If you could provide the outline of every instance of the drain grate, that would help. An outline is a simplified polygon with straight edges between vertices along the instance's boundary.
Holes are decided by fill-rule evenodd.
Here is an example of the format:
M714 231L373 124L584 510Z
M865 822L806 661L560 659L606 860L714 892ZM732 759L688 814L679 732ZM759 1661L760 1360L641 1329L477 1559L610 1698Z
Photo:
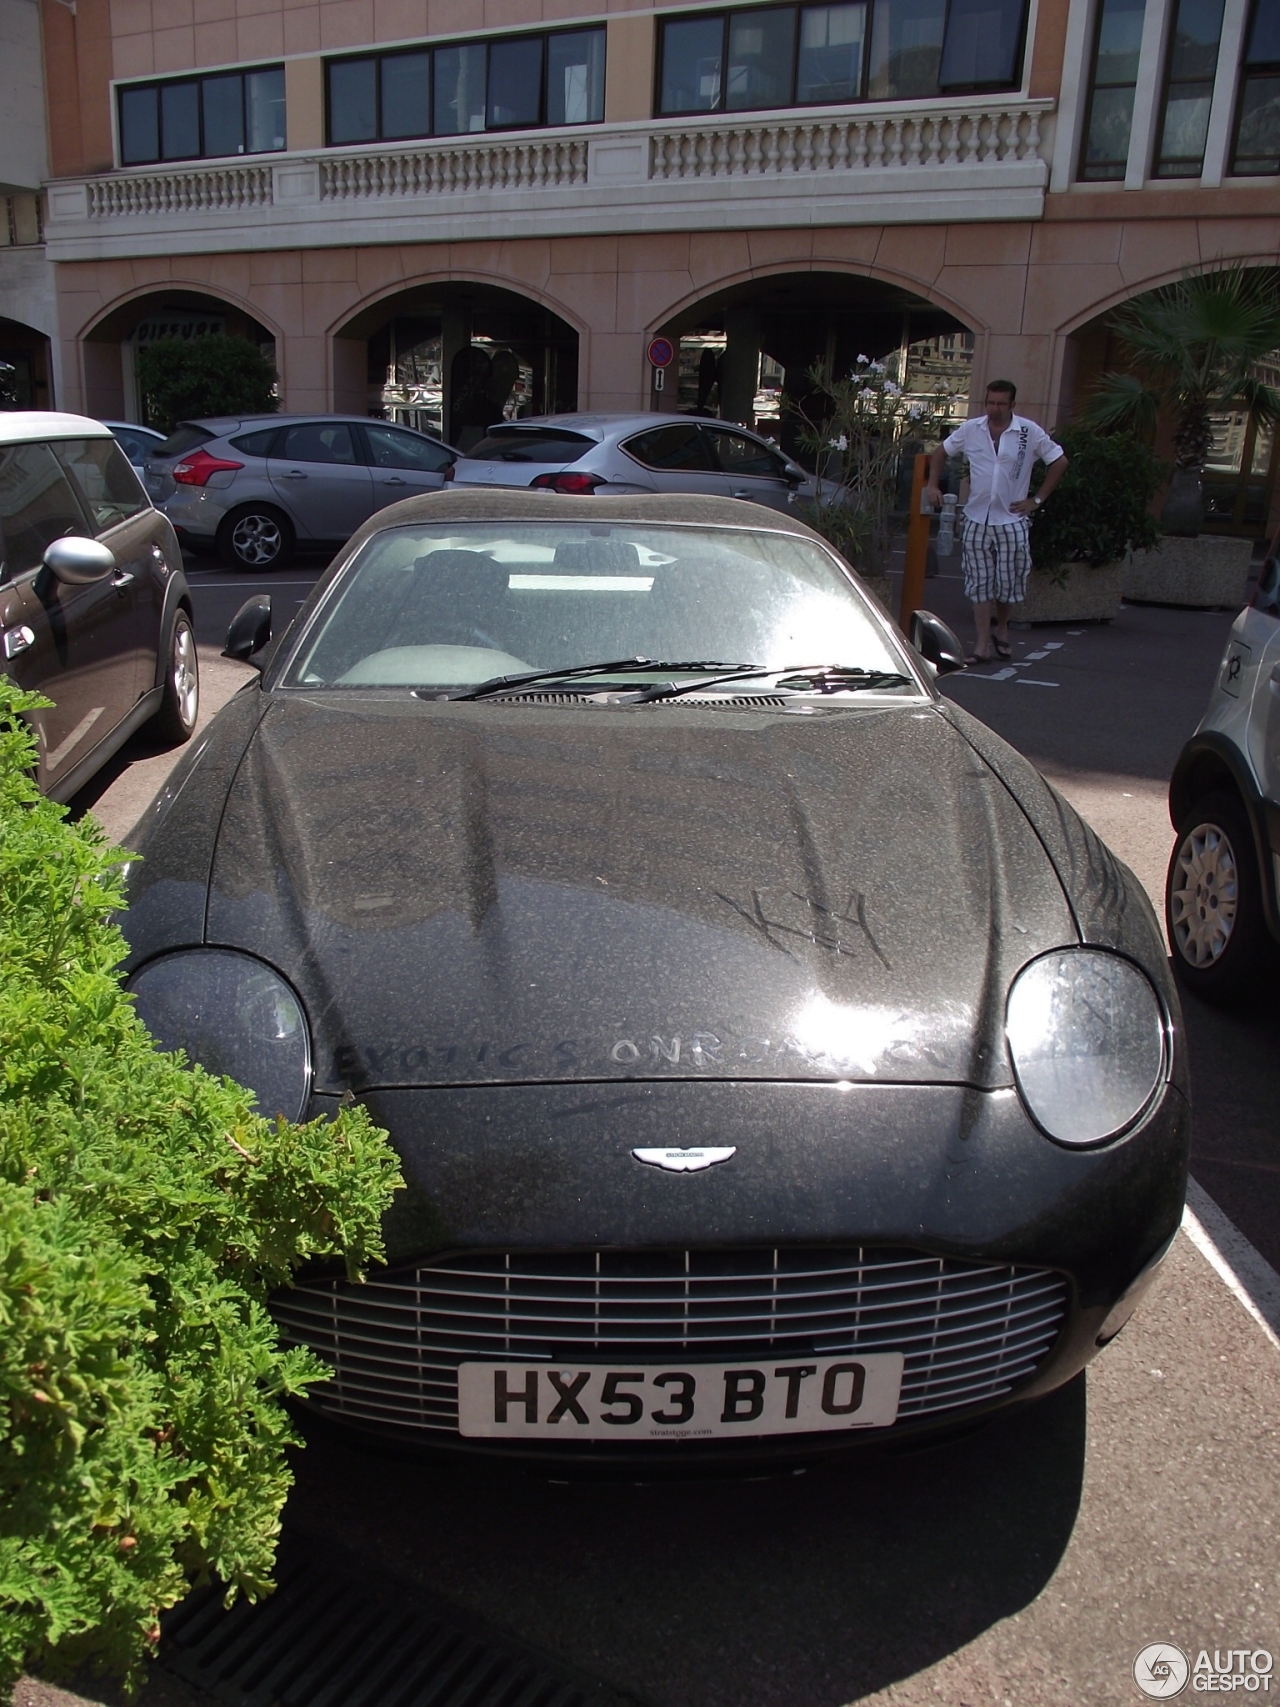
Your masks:
M497 1635L455 1609L420 1603L413 1590L370 1592L351 1578L304 1565L280 1572L277 1592L256 1606L240 1600L228 1611L214 1589L195 1593L165 1618L160 1660L171 1671L230 1707L627 1707L623 1697Z

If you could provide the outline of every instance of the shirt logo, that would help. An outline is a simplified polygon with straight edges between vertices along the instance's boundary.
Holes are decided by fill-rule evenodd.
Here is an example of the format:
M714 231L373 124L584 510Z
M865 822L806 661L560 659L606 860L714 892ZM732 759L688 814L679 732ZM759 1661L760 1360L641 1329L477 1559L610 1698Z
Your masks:
M728 1160L736 1153L736 1147L691 1147L687 1148L634 1148L631 1154L641 1163L675 1172L699 1171Z

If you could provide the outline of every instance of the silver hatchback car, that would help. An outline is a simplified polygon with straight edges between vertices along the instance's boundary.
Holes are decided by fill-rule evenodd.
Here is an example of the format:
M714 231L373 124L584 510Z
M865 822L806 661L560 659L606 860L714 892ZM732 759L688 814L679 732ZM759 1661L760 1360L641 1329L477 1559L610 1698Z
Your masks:
M145 464L145 483L154 502L167 514L183 544L217 551L231 564L260 571L286 561L296 545L340 546L372 513L396 501L443 487L458 452L423 433L396 424L353 416L263 415L182 422Z
M605 415L581 413L528 418L491 427L484 438L455 462L452 478L456 486L534 487L572 494L609 496L658 492L736 497L781 510L812 491L811 476L762 436L736 424L678 414Z

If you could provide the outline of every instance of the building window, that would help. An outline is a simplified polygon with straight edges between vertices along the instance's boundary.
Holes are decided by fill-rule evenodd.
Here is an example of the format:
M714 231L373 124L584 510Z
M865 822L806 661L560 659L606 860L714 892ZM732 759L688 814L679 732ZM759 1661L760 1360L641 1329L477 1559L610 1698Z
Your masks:
M330 145L469 134L482 131L593 123L603 120L605 30L594 28L463 43L327 61L327 137Z
M1079 175L1085 181L1123 181L1126 171L1146 0L1102 0L1099 6L1090 97Z
M1242 68L1231 170L1236 176L1280 174L1280 0L1256 0Z
M1026 15L1024 0L943 0L856 0L842 4L752 8L662 21L658 106L661 115L933 97L940 93L1016 87L1020 79Z
M287 146L284 75L283 66L268 66L250 71L131 85L118 89L118 108L121 163L125 166L279 151Z
M1157 144L1153 175L1158 178L1201 176L1223 17L1223 0L1175 0L1175 15L1169 51L1159 140Z

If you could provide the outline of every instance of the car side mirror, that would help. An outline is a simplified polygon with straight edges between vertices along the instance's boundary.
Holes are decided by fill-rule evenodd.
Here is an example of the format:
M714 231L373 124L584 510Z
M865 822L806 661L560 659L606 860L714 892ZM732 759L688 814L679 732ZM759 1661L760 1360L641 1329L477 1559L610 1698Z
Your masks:
M935 670L939 676L963 669L965 665L965 654L963 644L947 624L934 614L922 609L912 613L910 625L910 639L912 644Z
M788 462L785 467L784 476L790 486L797 487L805 483L809 477L806 471L798 465L792 462Z
M258 594L252 597L241 606L230 623L222 656L239 661L252 662L253 656L264 648L272 636L272 607L269 595Z
M86 585L97 582L117 569L117 561L112 551L98 541L78 536L65 536L51 542L44 553L43 564L60 583L73 586Z

